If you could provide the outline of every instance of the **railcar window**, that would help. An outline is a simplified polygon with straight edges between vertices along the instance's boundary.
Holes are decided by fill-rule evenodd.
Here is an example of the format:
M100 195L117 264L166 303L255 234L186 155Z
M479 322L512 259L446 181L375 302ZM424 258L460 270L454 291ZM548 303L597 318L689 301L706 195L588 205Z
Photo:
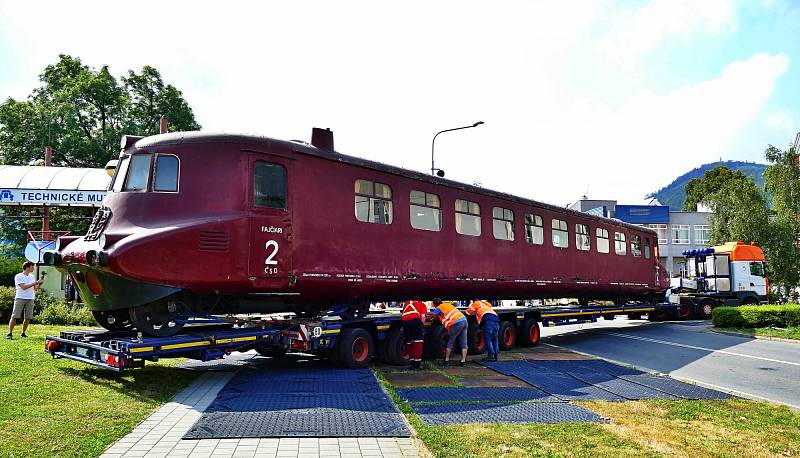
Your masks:
M356 180L355 185L355 215L358 221L380 224L392 224L393 214L391 188L385 184L364 180Z
M163 192L174 192L178 191L178 175L179 167L178 157L171 155L163 155L159 154L156 158L153 181L154 181L153 191Z
M493 232L495 239L514 241L514 227L513 229L514 214L512 210L498 207L493 207Z
M631 251L633 256L636 257L641 257L642 255L641 244L641 240L640 236L636 235L632 235L631 240Z
M422 230L437 231L441 231L441 219L440 200L438 195L419 191L411 191L410 196L410 220L413 228Z
M625 233L615 232L615 251L617 255L626 255L627 250L626 243L626 238Z
M568 239L568 227L566 221L556 219L552 219L552 242L553 246L562 248L566 248L569 246Z
M261 207L283 209L287 209L287 184L286 171L283 166L276 164L264 162L256 162L254 170L254 206Z
M130 159L130 155L125 155L120 160L115 173L112 184L110 186L110 190L117 192L122 191L129 165Z
M124 191L146 191L147 189L151 166L152 156L151 154L136 154L131 157Z
M649 238L645 238L644 241L645 242L644 247L644 254L646 259L650 259L651 257L651 242Z
M542 217L538 215L526 214L525 217L525 230L527 243L540 245L543 244L543 222Z
M600 253L609 253L609 235L608 230L601 228L596 228L596 237L597 251Z
M581 224L576 224L576 246L578 250L590 251L590 240L589 229L587 225Z
M455 202L456 230L458 234L473 236L481 236L481 228L480 207L478 203L457 199Z

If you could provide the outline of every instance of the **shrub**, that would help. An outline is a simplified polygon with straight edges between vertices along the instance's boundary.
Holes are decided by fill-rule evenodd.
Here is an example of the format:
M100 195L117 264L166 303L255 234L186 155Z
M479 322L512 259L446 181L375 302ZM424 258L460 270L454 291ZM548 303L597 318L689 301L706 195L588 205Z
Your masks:
M13 308L13 304L15 295L15 287L0 286L0 321L4 322L4 323L9 321Z
M718 307L713 310L712 315L713 325L720 327L741 327L756 328L774 326L779 327L800 326L800 305L796 304L787 304L785 305L761 305L730 307Z
M71 306L61 299L52 303L47 304L36 318L38 322L50 325L68 325L93 326L97 324L90 310L84 306L80 305L75 305Z

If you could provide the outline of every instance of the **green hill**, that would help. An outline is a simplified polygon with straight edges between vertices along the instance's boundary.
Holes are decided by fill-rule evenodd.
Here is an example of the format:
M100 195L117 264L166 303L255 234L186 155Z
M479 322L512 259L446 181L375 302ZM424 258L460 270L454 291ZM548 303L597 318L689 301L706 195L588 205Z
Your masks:
M647 197L655 197L663 205L668 205L671 209L678 210L682 209L686 197L684 188L687 182L693 178L702 178L706 171L710 170L718 166L724 166L734 170L739 170L752 178L762 190L764 185L763 174L766 165L755 163L739 161L722 161L702 165L688 172L675 179L673 182L661 189L648 195Z

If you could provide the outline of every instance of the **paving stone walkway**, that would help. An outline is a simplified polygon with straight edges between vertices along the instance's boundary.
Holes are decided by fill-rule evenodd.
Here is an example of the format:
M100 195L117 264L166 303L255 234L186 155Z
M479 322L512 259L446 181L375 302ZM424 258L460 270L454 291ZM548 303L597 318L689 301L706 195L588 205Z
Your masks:
M201 375L189 386L136 427L132 432L115 443L105 451L101 458L134 457L186 457L199 458L222 457L278 457L282 458L343 457L418 457L427 455L420 452L415 438L288 438L183 440L182 437L198 419L229 380L234 376L235 372L208 372Z

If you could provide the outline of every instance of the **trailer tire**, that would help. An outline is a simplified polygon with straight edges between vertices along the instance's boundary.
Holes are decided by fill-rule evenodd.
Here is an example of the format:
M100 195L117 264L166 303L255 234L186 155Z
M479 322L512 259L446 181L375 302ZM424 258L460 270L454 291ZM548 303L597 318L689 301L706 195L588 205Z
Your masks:
M133 326L131 322L129 313L127 309L121 309L123 310L99 311L94 310L91 312L94 318L100 326L110 331L130 330Z
M500 350L507 351L513 349L517 342L517 334L515 324L509 321L503 321L500 323L499 336L499 344Z
M477 323L469 323L467 331L467 339L468 353L472 355L479 355L486 352L486 343L483 331Z
M615 314L606 314L602 315L603 319L608 321L613 320L617 317L616 316Z
M640 313L630 313L632 314L628 314L628 319L631 320L639 320L642 318L642 314Z
M393 365L409 365L407 346L404 333L402 327L397 327L390 330L381 345L378 347L381 358L385 363Z
M716 303L713 299L704 299L699 302L697 309L697 314L698 318L705 319L711 319L712 315L713 308L715 307Z
M444 351L447 341L447 332L443 325L436 325L429 329L425 337L425 344L424 342L426 356L430 359L444 359Z
M342 331L337 339L335 351L338 364L348 368L365 368L369 365L374 355L374 342L369 332L361 328L350 328Z
M538 345L540 340L540 329L537 320L529 318L523 321L518 339L520 346L529 347L533 347Z

